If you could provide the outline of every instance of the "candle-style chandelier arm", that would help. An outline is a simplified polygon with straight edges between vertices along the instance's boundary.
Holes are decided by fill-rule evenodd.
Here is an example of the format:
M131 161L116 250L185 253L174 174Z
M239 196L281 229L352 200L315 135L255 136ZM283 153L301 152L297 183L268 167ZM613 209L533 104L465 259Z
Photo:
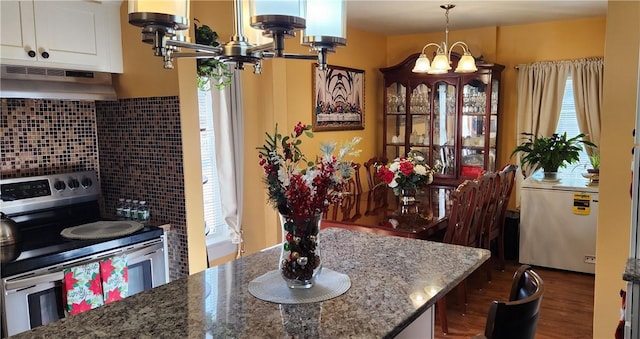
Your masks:
M436 47L437 49L436 53L446 53L446 50L443 50L443 47L441 46L445 44L444 43L442 45L438 44L431 42L432 43L428 43L422 48L421 55L426 55L425 52L426 48L432 46ZM446 44L444 48L446 49Z
M449 49L448 54L449 59L451 59L451 51L452 51L454 47L459 46L462 48L463 52L463 54L470 54L470 50L467 44L461 41L457 41L451 45Z

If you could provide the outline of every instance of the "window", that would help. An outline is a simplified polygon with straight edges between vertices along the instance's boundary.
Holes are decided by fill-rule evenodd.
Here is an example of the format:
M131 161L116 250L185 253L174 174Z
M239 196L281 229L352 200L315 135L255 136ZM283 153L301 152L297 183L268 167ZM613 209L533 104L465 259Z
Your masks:
M578 124L573 91L573 82L571 76L569 76L566 82L565 92L564 92L560 116L557 128L556 133L561 134L567 131L567 137L572 137L580 134L580 130ZM586 172L586 168L590 168L590 163L587 154L583 149L580 153L580 159L578 163L571 164L564 168L559 168L558 172L562 175L569 176L580 176L582 172Z
M198 89L198 98L200 129L201 156L202 166L203 188L205 220L207 235L207 244L226 241L230 240L228 227L223 219L220 198L219 183L217 173L215 155L215 144L213 122L213 109L211 96L208 91L203 91Z

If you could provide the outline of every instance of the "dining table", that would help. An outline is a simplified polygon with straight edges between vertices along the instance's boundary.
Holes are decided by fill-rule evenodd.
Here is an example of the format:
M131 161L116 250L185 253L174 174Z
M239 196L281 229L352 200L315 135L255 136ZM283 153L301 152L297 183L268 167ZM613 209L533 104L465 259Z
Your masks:
M432 338L434 333L434 304L485 262L491 254L487 250L408 238L333 228L320 230L320 244L323 269L318 277L318 283L333 271L348 277L349 284L342 294L320 301L277 303L260 299L251 292L251 286L262 277L274 271L279 279L278 264L281 248L280 244L182 278L85 312L15 335L16 338L285 338ZM276 279L272 285L282 284L286 288L285 281ZM305 290L291 294L304 297ZM311 287L310 292L322 286Z
M417 189L414 201L405 202L400 197L395 195L393 190L385 186L378 186L371 190L358 194L348 193L342 196L342 200L330 206L322 221L322 227L336 227L360 230L375 233L420 239L430 239L438 234L442 234L446 228L451 205L451 194L456 188L452 186L435 185L431 184Z

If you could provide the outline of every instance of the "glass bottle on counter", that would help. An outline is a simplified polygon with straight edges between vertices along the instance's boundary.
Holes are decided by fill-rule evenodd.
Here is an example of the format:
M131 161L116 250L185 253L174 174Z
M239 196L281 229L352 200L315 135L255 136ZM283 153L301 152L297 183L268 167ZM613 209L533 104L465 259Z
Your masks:
M116 206L116 214L119 220L125 219L124 214L125 198L119 198L118 202Z
M138 210L138 221L144 223L148 221L150 216L149 210L145 200L139 202Z
M138 209L139 201L137 200L133 200L131 204L130 215L130 220L134 220L134 221L138 220Z
M131 217L131 199L126 199L125 204L123 210L123 215L124 219L130 219Z

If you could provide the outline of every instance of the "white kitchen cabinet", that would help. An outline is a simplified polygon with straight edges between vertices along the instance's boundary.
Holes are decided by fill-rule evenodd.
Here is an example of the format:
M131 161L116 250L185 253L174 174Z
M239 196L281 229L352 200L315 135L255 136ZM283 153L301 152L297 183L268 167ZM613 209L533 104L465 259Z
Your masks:
M0 0L1 12L0 63L10 65L49 67L119 73L123 72L120 21L120 1L87 1L83 0L65 1L44 1L40 0L8 1Z

